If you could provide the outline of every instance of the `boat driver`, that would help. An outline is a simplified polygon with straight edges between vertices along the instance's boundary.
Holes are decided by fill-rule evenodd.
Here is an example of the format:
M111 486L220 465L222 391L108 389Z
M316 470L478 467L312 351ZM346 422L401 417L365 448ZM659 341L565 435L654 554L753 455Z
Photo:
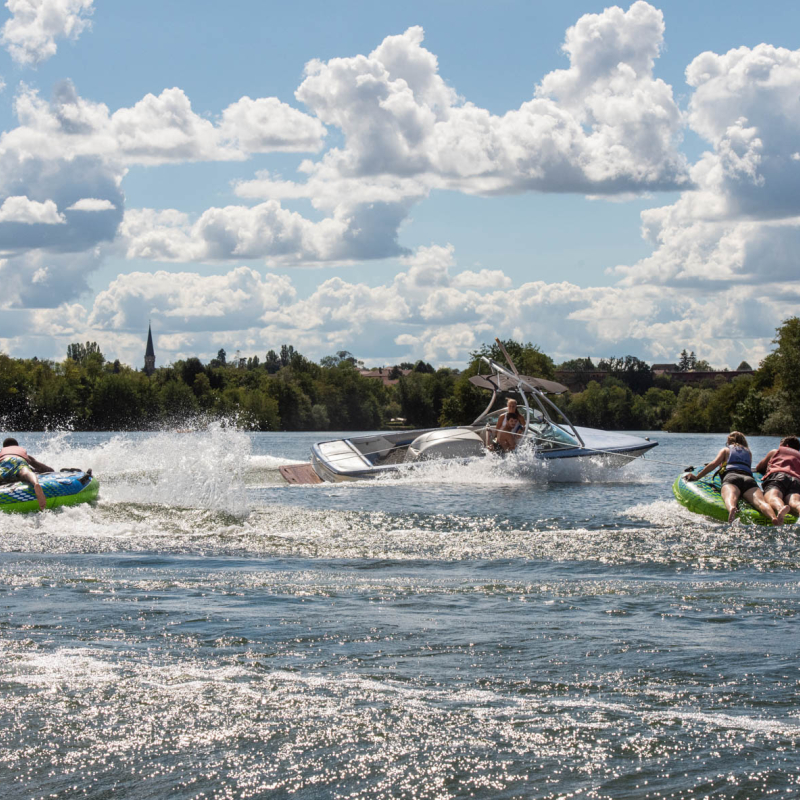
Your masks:
M16 439L10 437L3 440L3 446L0 450L0 484L6 484L21 481L26 482L32 485L41 511L45 511L46 503L45 494L37 478L36 473L54 472L52 468L40 462L20 447Z
M517 401L511 397L507 403L507 409L499 416L496 428L496 442L503 451L508 452L513 451L516 447L525 427L525 417L517 410Z

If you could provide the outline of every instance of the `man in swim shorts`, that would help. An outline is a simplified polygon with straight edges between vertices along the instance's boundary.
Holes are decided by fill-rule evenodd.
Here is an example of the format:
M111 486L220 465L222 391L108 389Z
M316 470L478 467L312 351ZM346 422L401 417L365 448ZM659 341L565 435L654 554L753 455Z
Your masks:
M19 481L30 483L33 487L40 511L44 511L46 506L46 499L42 488L35 473L54 472L52 468L40 462L20 447L16 439L10 437L3 440L3 446L0 450L0 484L13 483Z
M525 418L521 415L517 409L517 401L512 398L508 400L506 411L498 418L496 429L496 439L497 443L506 453L514 450L525 427Z
M789 506L791 510L796 516L800 517L800 438L793 436L789 436L782 439L778 448L769 451L756 467L756 471L763 474L762 487L765 499L771 507L777 510L785 504Z

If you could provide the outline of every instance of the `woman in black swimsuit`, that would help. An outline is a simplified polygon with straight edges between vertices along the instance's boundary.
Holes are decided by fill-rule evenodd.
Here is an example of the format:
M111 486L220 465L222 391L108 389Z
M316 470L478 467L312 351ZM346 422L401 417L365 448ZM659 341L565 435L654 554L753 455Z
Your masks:
M745 436L737 431L732 431L727 438L726 447L720 450L716 458L696 474L687 474L684 480L691 482L699 479L724 464L725 470L722 481L721 494L729 513L729 522L733 522L738 513L738 501L741 496L771 520L773 525L781 525L785 516L790 511L789 506L784 506L777 514L767 502L753 475L752 466L752 455Z

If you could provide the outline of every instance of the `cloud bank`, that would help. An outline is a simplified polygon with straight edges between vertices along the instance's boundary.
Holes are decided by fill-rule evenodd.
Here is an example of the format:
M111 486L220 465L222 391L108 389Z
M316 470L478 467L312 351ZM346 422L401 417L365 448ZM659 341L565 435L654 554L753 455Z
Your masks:
M567 30L562 47L566 65L541 77L527 101L499 115L475 105L444 78L419 26L385 38L369 53L308 62L294 98L303 110L273 97L239 97L214 116L197 113L182 88L165 88L117 110L83 97L68 80L57 85L49 101L23 83L13 97L18 126L0 134L0 274L6 290L0 303L18 324L21 315L64 336L102 338L126 350L148 316L164 335L165 355L213 354L220 345L258 352L287 340L317 356L345 347L366 357L461 362L472 348L498 334L533 340L558 357L629 352L667 361L683 346L720 363L757 359L768 349L774 327L795 310L800 288L795 258L800 242L800 108L800 52L766 45L698 55L687 67L688 101L681 109L671 87L655 75L666 32L662 11L640 0L626 10L616 7L583 16ZM474 270L458 268L454 249L436 245L411 251L402 241L402 224L436 189L482 196L568 192L612 199L672 190L678 200L642 211L642 232L653 254L633 264L607 265L616 284L591 287L549 280L515 281L496 263ZM233 162L275 152L307 153L296 176L287 178L262 168L232 185L238 202L190 213L178 208L129 208L125 204L124 181L129 169L206 161ZM2 40L19 64L30 66L55 53L55 39L80 35L92 9L91 0L11 0ZM379 284L330 276L303 298L288 276L263 272L263 268L345 264L396 258L398 274ZM109 253L154 264L154 271L123 272L84 307L73 302L86 288L86 277ZM687 127L706 143L706 151L691 164L680 149ZM157 270L157 264L214 264L215 276L187 266L179 273ZM16 334L0 346L18 347Z

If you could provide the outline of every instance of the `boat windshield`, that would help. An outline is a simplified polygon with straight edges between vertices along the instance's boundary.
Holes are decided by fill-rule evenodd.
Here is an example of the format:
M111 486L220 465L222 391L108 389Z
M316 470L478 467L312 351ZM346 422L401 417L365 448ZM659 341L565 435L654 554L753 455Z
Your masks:
M543 418L542 419L531 422L530 430L530 434L538 448L542 450L549 450L580 447L579 443L575 437L565 431L559 426Z
M487 426L492 428L496 427L498 421L500 416L505 413L506 409L504 408L490 413L480 418L477 424ZM537 409L532 409L531 420L536 421L543 419L543 413ZM525 409L521 406L517 406L520 412L525 418Z

